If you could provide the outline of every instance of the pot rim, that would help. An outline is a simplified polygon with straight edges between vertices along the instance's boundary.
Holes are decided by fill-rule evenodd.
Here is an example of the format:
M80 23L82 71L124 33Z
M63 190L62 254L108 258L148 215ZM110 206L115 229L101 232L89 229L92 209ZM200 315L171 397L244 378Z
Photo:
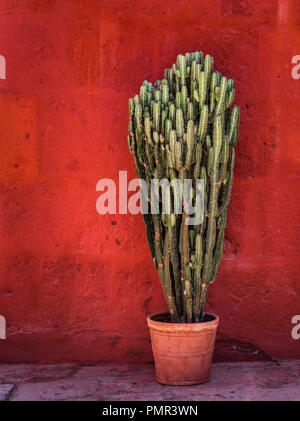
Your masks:
M196 330L194 331L201 330L207 328L213 328L219 325L219 316L215 314L211 313L205 313L207 314L214 317L214 318L215 319L204 322L184 323L176 323L172 322L160 321L153 320L153 318L158 316L169 315L169 313L167 312L163 312L159 313L156 313L152 314L147 317L147 322L149 327L156 327L168 329L169 328L177 329L181 330L185 329L190 330Z

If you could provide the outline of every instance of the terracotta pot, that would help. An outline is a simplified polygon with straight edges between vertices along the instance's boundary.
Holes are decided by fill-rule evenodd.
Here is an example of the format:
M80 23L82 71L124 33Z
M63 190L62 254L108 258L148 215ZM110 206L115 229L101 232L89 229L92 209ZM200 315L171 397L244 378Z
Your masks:
M147 318L148 325L150 329L152 347L155 363L157 381L162 384L175 385L192 385L204 383L209 380L211 364L215 341L217 327L220 319L217 315L206 313L206 317L207 321L199 323L187 323L183 324L164 321L169 319L169 313L161 313L152 315Z

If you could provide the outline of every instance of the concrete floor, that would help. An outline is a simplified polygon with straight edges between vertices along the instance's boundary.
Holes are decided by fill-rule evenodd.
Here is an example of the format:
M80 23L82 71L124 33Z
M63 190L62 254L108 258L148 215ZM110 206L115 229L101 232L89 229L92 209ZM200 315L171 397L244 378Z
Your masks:
M98 401L121 401L125 400L134 401L148 400L167 401L198 401L269 400L287 400L300 401L300 360L299 361L240 363L218 363L213 365L210 381L202 385L182 387L182 386L171 387L158 384L155 379L154 365L120 364L105 364L93 366L72 365L68 364L52 365L0 365L0 400L19 401L51 401L55 400Z

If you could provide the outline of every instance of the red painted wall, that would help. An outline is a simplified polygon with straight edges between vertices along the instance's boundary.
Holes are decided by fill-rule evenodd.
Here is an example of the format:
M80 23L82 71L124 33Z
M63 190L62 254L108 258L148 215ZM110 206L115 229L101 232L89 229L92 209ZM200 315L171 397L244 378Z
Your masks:
M300 53L300 3L296 0L213 0L146 1L140 0L1 0L0 53L6 58L7 78L0 81L0 118L1 250L0 313L8 320L7 339L0 341L0 361L83 361L148 361L152 359L146 317L149 313L163 310L165 305L158 277L153 266L146 242L142 217L129 215L99 215L96 211L96 183L101 178L112 178L117 181L119 170L128 170L130 180L135 177L134 163L127 146L128 98L136 94L142 81L162 79L164 69L172 64L178 54L201 49L214 57L217 69L235 80L237 102L241 108L241 127L237 153L234 185L227 226L224 255L217 280L211 287L207 308L221 316L215 359L222 360L300 357L300 341L291 339L292 317L300 313L299 200L300 165L299 133L300 81L291 77L292 57Z

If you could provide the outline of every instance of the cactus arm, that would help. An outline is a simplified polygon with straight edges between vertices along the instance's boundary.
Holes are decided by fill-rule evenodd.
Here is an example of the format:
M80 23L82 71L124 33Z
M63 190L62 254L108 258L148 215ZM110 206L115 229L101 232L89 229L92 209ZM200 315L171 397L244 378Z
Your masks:
M237 106L235 106L231 114L230 121L230 128L228 138L229 143L231 143L233 147L235 143L234 144L235 137L234 139L234 134L238 127L239 121L239 107Z
M191 322L192 312L192 301L190 300L191 284L191 277L187 277L188 273L186 269L189 263L189 241L188 226L186 223L186 215L187 214L183 213L181 225L180 242L181 266L181 281L183 296L183 304L185 312L186 322Z
M208 106L206 105L204 105L201 110L201 113L199 122L198 131L199 141L202 142L205 138L207 134L208 122Z
M228 174L228 178L226 181L225 188L222 197L222 203L219 208L218 211L217 216L220 216L224 210L225 209L227 208L230 199L233 181L233 170L235 158L235 153L233 147L232 149L232 154L230 168Z
M192 159L194 148L194 125L192 120L191 119L188 123L187 128L187 149L185 165L185 169L188 170L190 169Z
M213 68L213 58L209 56L211 55L207 55L205 56L204 67L205 79L206 85L206 89L210 84L211 75Z
M191 277L191 273L189 265L185 265L185 284L186 304L186 320L187 324L192 322L193 312L193 299L192 292L191 287L192 289Z
M201 73L200 71L199 82L199 103L201 109L204 104L206 99L207 89L205 73L203 70Z
M199 142L196 146L196 160L194 170L194 178L195 180L199 179L200 175L201 166L202 152L202 147L200 143Z
M184 131L184 124L183 113L181 108L178 108L176 111L176 132L177 136L179 139L183 137Z
M164 248L164 257L163 261L164 277L164 283L165 295L167 303L169 308L171 319L172 320L178 322L179 320L178 314L172 289L172 282L170 272L170 239L169 230L167 230L165 235Z
M187 105L188 107L187 99L187 95L188 95L187 91L187 87L185 85L182 87L181 94L182 108L184 116L186 116L187 112Z
M221 168L218 182L218 186L224 179L226 174L228 161L229 153L229 146L228 141L226 137L225 136L223 142L222 140L221 155Z
M202 319L204 315L204 307L211 269L211 265L213 256L213 251L216 239L216 215L218 210L217 205L218 194L217 181L219 158L222 142L222 120L220 115L216 115L214 122L213 146L209 151L213 150L213 162L211 166L211 169L208 173L210 180L209 207L209 215L207 225L206 241L203 271L203 278L202 283L204 289L200 299L200 319Z
M196 238L195 255L195 266L194 279L195 293L195 297L193 309L194 313L194 321L198 321L200 313L200 301L201 285L201 281L202 259L203 251L202 242L202 238L200 234L197 234Z
M225 105L225 101L227 90L227 81L226 77L222 77L221 79L220 92L219 99L216 108L216 112L215 110L216 115L222 114L223 110L224 112Z
M174 281L175 289L176 305L178 310L178 314L183 314L182 301L181 291L180 268L178 254L177 234L176 229L176 215L172 214L168 221L169 238L170 246L170 258L172 266L173 272Z

